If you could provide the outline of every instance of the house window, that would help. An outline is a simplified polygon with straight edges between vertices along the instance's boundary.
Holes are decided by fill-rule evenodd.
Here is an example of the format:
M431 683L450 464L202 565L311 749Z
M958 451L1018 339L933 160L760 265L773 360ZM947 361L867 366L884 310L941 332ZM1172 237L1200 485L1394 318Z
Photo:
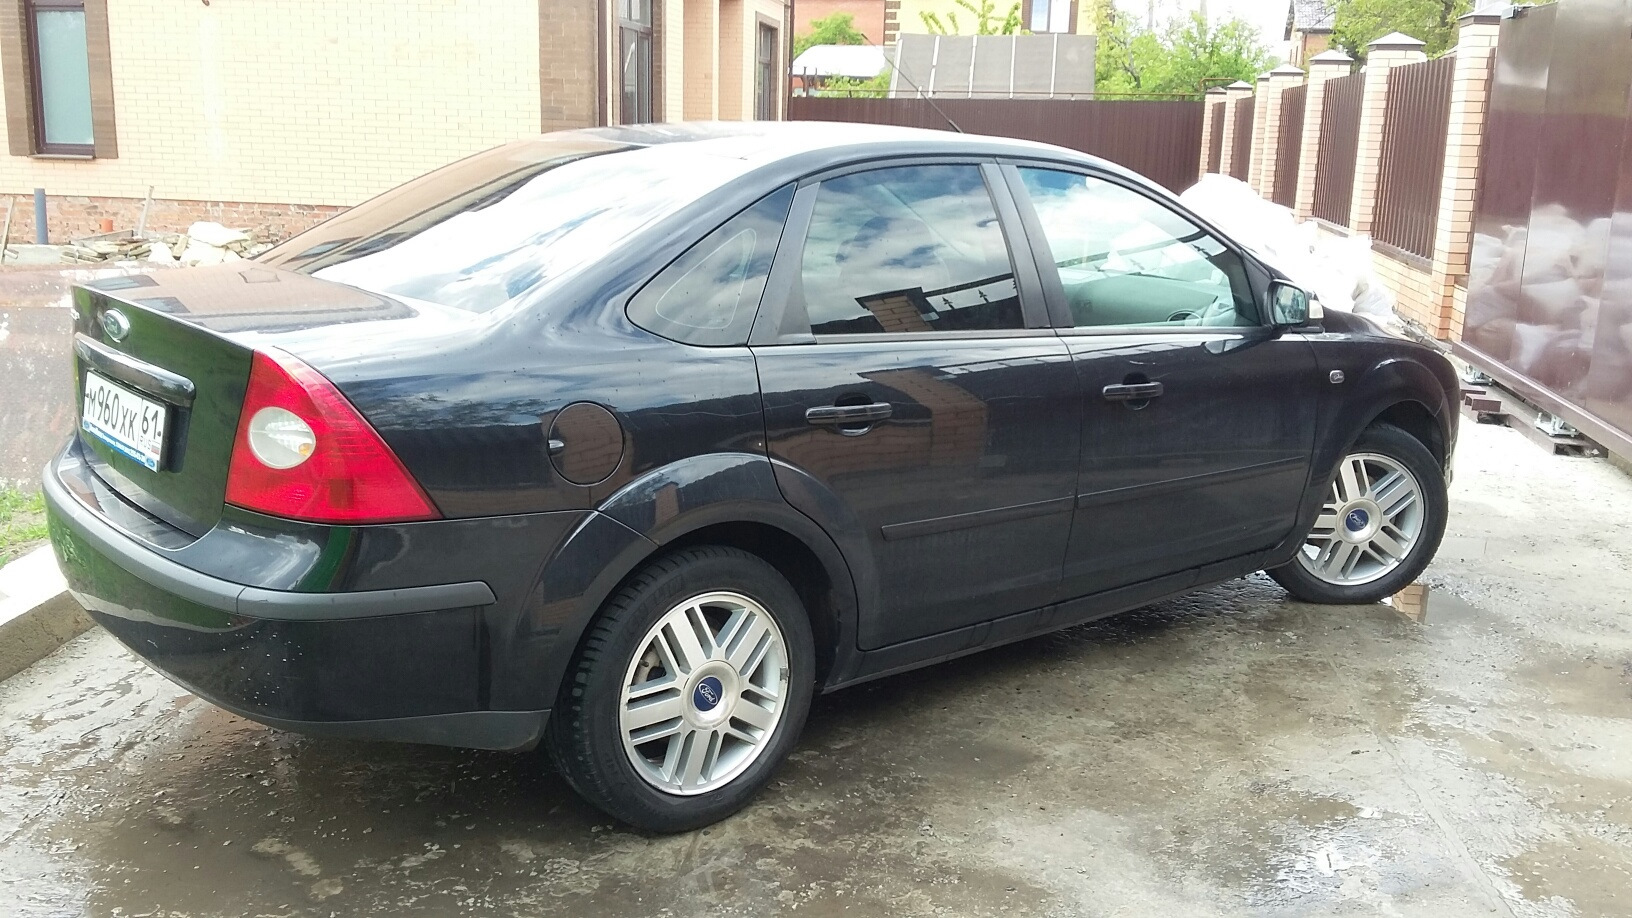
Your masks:
M619 54L621 62L621 98L619 121L624 124L646 123L653 121L653 21L652 0L619 0Z
M755 117L759 120L776 120L782 83L776 65L777 57L778 29L761 22L758 26L756 48L756 100Z
M31 77L36 148L39 152L91 155L94 149L90 77L85 6L82 0L32 0L27 7L27 30L31 53Z

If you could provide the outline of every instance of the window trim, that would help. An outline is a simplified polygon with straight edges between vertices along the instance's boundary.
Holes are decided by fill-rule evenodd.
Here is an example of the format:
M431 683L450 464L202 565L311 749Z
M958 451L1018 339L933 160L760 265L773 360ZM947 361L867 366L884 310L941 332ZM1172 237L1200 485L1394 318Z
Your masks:
M1026 240L1015 205L995 157L930 155L914 157L889 157L851 163L817 172L800 180L786 220L760 310L747 343L755 346L829 344L871 341L965 340L992 337L1050 337L1057 334L1045 305L1044 290L1033 261L1025 252ZM1025 327L1016 329L962 330L815 335L811 331L806 307L794 295L802 270L803 252L821 182L851 174L908 166L959 165L978 167L998 220L1016 282Z
M755 73L754 120L782 121L789 86L784 78L778 87L778 77L786 72L787 68L780 63L783 54L782 23L762 13L756 13L754 69ZM758 56L761 29L769 29L772 34L771 49L772 53L768 75L771 82L767 87L771 95L771 112L769 118L761 118L759 110L761 100L758 83L761 63Z
M617 62L616 73L617 90L615 98L618 125L658 123L662 120L659 102L661 57L658 44L659 23L662 0L617 0L617 8L612 18L613 30L613 51ZM631 120L625 109L626 94L624 48L624 38L626 31L644 35L647 45L646 120ZM646 22L625 18L622 7L631 2L635 3L648 2L650 21Z
M1258 259L1209 222L1152 194L1148 188L1115 173L1085 165L1054 161L1004 157L999 159L1002 175L1020 216L1020 221L1029 243L1035 268L1040 274L1048 311L1056 331L1061 335L1206 334L1250 332L1274 326L1267 321L1261 287L1251 270L1259 265ZM1248 271L1249 287L1258 321L1255 325L1233 326L1162 326L1134 325L1076 326L1068 308L1062 283L1042 226L1019 172L1019 168L1038 168L1077 174L1119 186L1169 211L1213 236L1224 248L1241 258Z
M0 0L7 5L0 6L0 78L4 84L9 155L68 160L114 159L118 154L107 6L107 0ZM84 10L85 20L93 143L86 145L45 144L44 140L43 111L33 16L34 9L63 9Z

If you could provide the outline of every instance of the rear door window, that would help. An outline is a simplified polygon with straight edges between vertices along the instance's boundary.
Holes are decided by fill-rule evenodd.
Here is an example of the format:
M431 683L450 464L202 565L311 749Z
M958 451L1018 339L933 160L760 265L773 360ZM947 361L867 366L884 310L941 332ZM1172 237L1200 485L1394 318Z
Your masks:
M843 175L820 183L802 254L800 283L812 333L819 335L1021 329L1025 325L1009 253L995 208L978 164L954 164L893 167Z

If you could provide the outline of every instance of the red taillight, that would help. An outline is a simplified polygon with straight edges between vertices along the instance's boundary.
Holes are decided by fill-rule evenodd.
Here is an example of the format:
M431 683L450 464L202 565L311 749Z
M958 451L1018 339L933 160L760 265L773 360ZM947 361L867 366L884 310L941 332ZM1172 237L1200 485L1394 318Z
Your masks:
M328 379L297 359L277 350L255 352L230 463L225 499L234 506L284 518L323 523L375 523L439 519L439 512L378 434Z

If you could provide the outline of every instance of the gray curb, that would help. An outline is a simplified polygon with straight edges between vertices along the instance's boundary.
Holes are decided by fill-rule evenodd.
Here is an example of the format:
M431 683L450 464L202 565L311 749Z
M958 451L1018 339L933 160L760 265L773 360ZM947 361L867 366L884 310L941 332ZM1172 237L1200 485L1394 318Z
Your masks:
M94 623L69 593L57 567L50 546L44 546L0 568L0 681L13 676L54 651L63 644L89 629Z

